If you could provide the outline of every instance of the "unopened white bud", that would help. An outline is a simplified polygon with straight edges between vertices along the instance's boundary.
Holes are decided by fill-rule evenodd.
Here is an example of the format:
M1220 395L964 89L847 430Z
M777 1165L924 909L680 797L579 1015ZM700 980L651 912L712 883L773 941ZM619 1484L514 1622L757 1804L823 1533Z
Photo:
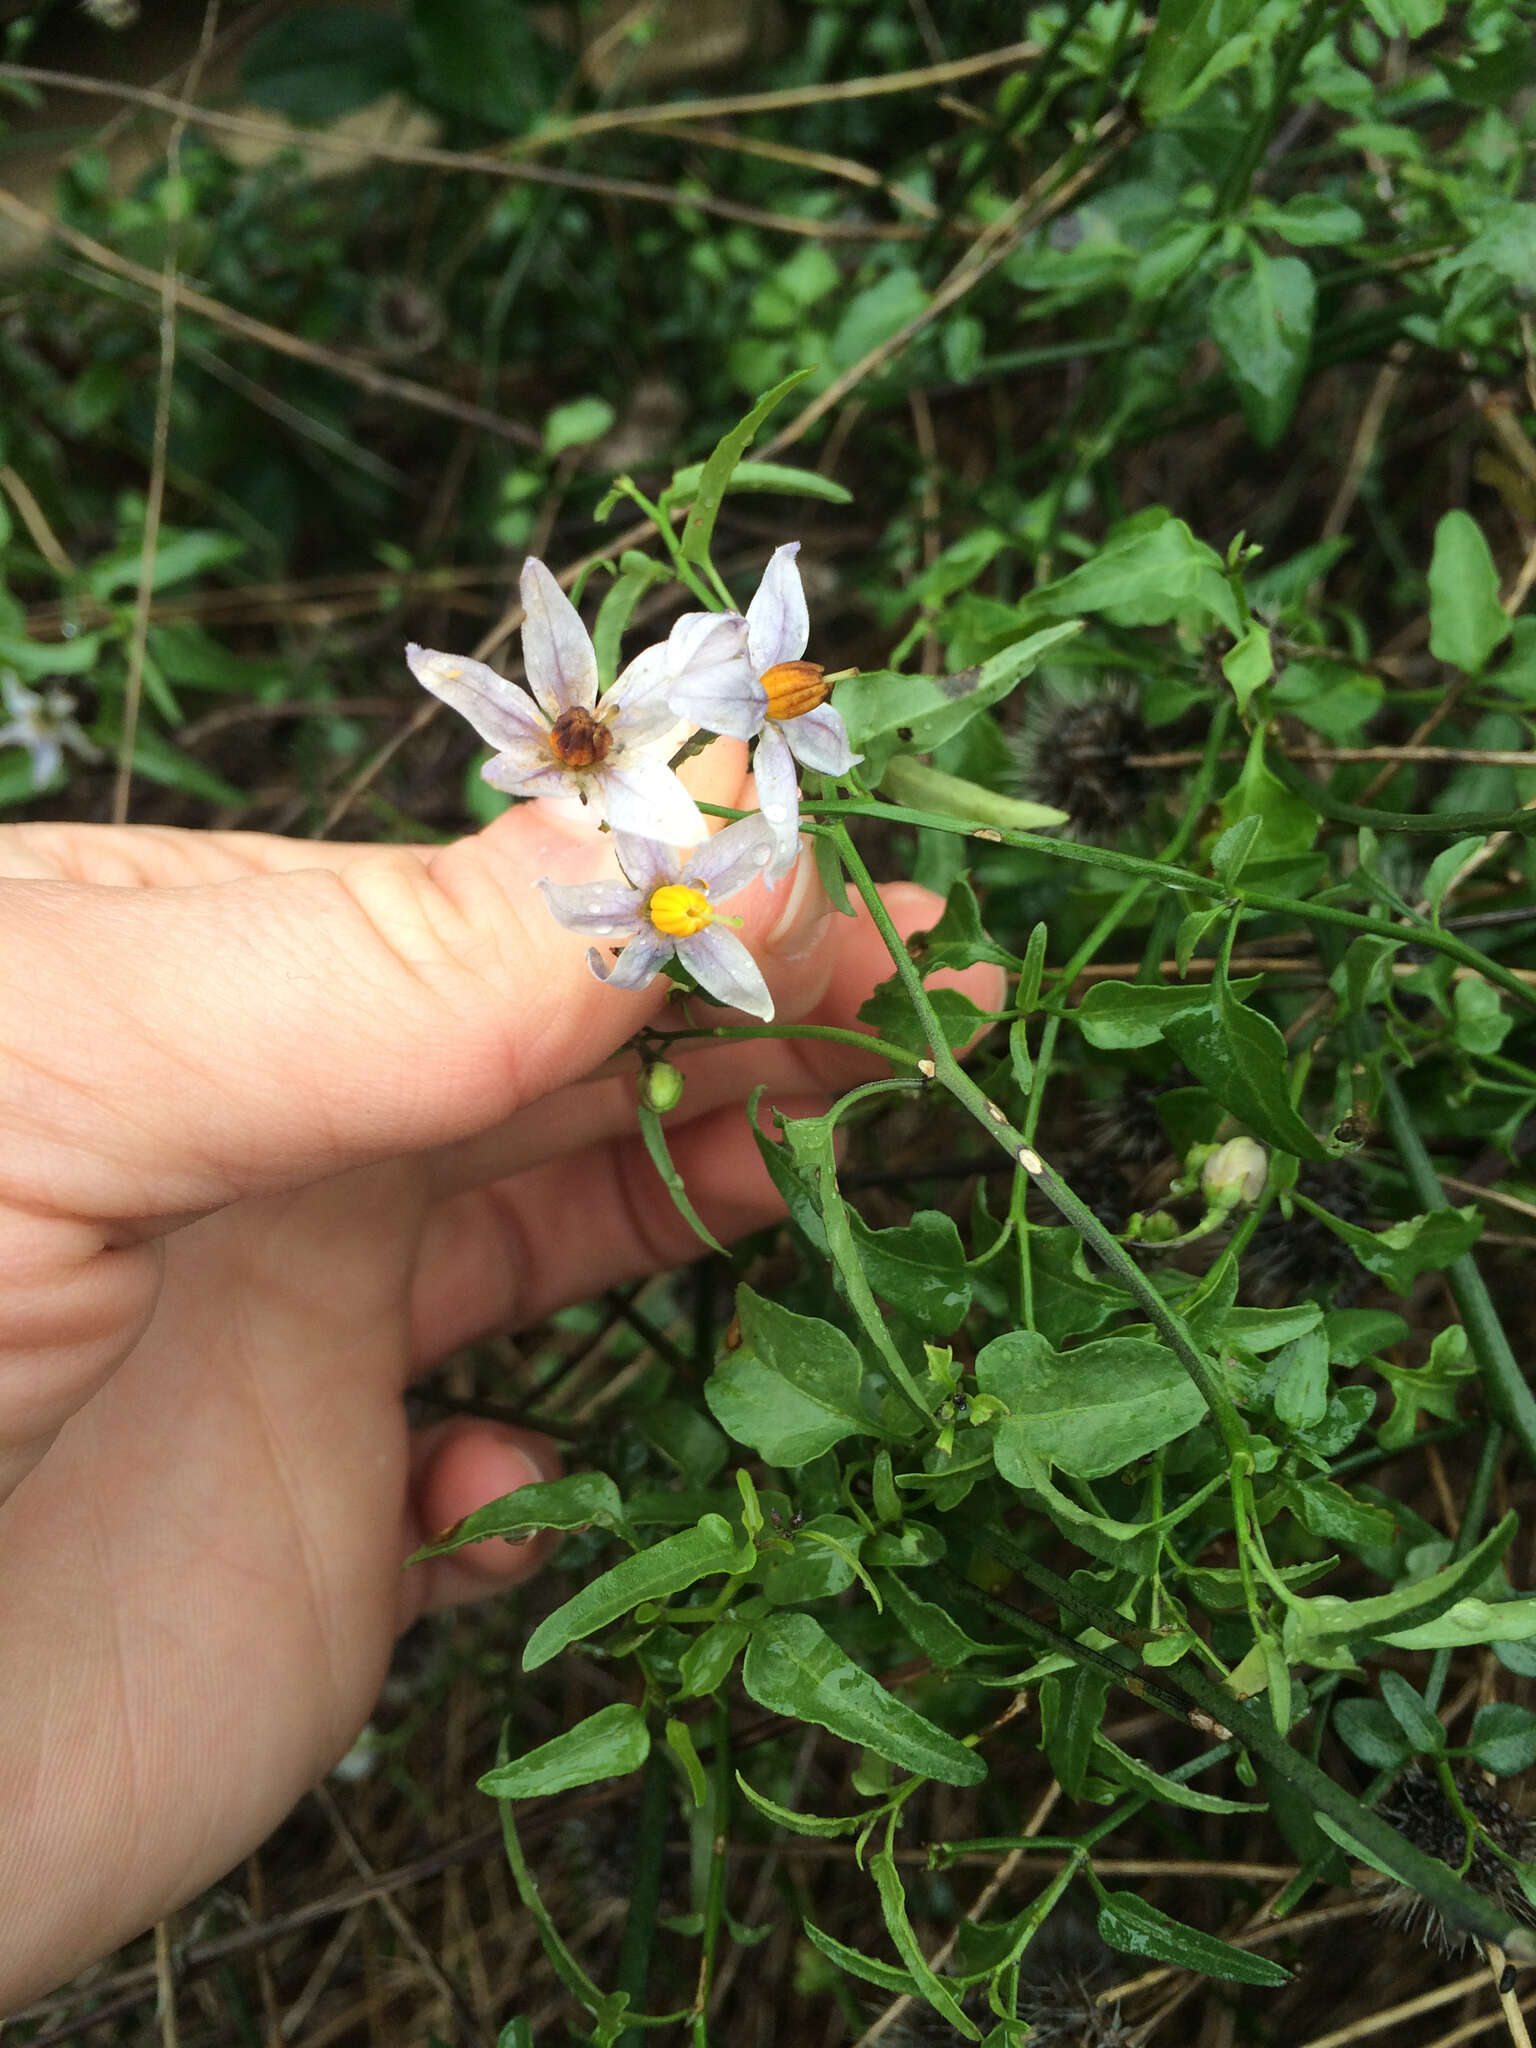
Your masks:
M1235 1137L1220 1145L1205 1162L1201 1171L1202 1192L1213 1206L1220 1208L1251 1205L1262 1195L1268 1178L1268 1157L1265 1148L1249 1137Z

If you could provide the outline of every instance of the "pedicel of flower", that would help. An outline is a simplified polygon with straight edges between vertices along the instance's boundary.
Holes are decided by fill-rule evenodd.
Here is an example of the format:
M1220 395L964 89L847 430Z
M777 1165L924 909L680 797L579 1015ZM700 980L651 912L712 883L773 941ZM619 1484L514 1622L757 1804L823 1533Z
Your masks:
M490 786L515 797L572 796L597 806L611 829L676 845L692 845L706 837L705 819L666 760L679 738L679 718L668 706L669 687L687 676L696 660L706 675L717 661L721 635L698 632L650 648L634 660L599 701L597 664L592 642L574 607L542 561L529 557L521 577L526 691L478 660L410 645L406 661L420 684L463 716L496 752L482 772Z
M796 559L800 543L791 541L775 551L743 620L737 620L738 640L734 658L725 658L723 637L710 667L696 662L668 689L668 701L676 714L709 731L758 742L753 761L761 813L775 828L775 852L766 879L770 887L793 869L798 851L799 790L796 763L831 776L843 776L861 756L852 754L844 722L828 701L832 683L821 666L803 659L809 636L809 617Z
M595 946L586 956L593 975L613 988L637 989L647 986L668 960L675 958L709 996L768 1022L773 1016L772 999L755 961L717 907L765 872L775 855L775 828L759 813L732 823L703 844L680 852L653 839L615 831L614 848L625 880L564 886L546 879L538 883L557 922L576 932L626 941L616 960L609 962Z

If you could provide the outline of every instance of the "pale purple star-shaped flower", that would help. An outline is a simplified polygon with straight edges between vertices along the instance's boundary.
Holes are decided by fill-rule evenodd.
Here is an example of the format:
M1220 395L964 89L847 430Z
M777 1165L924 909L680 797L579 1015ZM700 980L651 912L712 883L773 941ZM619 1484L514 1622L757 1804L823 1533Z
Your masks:
M809 616L796 560L798 541L777 548L737 630L743 641L735 660L724 659L724 636L717 638L710 663L695 662L668 688L668 702L679 717L709 731L758 742L753 760L760 809L775 829L775 855L766 878L770 886L790 871L798 854L799 790L795 761L821 773L842 777L861 756L852 753L843 720L827 701L829 690L821 667L802 658L809 639Z
M696 844L707 835L704 818L667 761L679 735L679 716L669 708L668 690L697 659L706 675L717 665L719 636L693 630L674 646L667 641L638 655L600 699L594 646L575 608L545 565L531 556L522 570L521 593L525 614L522 635L527 692L480 661L410 645L405 654L417 681L467 719L496 753L481 772L491 787L516 797L575 797L598 806L613 831L654 838L676 845Z
M716 918L716 907L764 873L774 855L775 833L761 814L751 814L683 853L654 840L616 831L612 842L625 880L572 885L543 880L539 884L558 923L583 934L624 939L624 949L610 966L595 946L586 956L595 977L615 988L636 989L647 986L666 961L674 955L703 989L720 1001L769 1022L773 1015L773 1001L758 967L742 941Z
M33 790L45 789L61 768L66 748L84 761L100 760L102 751L89 738L73 716L76 706L75 698L59 684L51 684L41 691L32 690L11 669L0 675L0 701L8 717L0 729L0 747L17 746L28 752Z

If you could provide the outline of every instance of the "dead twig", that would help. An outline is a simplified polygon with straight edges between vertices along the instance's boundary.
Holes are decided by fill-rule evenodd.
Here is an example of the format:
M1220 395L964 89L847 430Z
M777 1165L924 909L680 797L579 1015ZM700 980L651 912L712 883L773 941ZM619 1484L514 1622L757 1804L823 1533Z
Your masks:
M375 398L387 399L453 419L524 446L540 446L540 436L531 428L408 379L393 376L354 356L320 346L246 314L175 279L172 292L178 310L206 318L224 330L348 380ZM0 210L23 226L66 244L98 268L159 295L163 287L162 275L120 255L106 245L43 212L0 187Z

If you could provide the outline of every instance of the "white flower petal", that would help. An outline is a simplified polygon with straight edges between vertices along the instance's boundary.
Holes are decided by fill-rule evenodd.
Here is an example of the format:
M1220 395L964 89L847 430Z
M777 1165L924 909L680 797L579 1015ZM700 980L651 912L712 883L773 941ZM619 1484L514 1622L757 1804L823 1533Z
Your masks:
M39 733L29 745L30 767L34 790L41 790L51 783L62 767L62 750L58 737L49 733Z
M617 960L610 965L596 948L588 949L587 960L589 967L598 979L613 987L624 989L638 989L647 985L674 950L674 942L668 937L646 926L627 944Z
M674 676L679 679L696 671L705 672L729 663L747 665L748 624L740 613L687 613L677 620L666 643Z
M713 925L675 941L677 956L703 989L724 1003L768 1022L774 1014L773 1001L759 968L741 940L721 925Z
M643 898L637 889L616 880L563 886L544 879L537 882L556 921L568 929L589 935L630 935L641 931Z
M550 755L549 747L543 746L536 751L519 749L495 756L482 767L482 777L491 787L505 794L518 797L578 797L580 788L578 778Z
M59 729L59 736L65 745L73 750L83 761L94 762L104 758L103 750L93 742L87 733L73 720L66 720Z
M601 701L598 716L628 753L652 753L665 761L689 735L692 727L672 710L668 696L672 667L667 643L663 642L643 651L627 667Z
M775 857L764 877L770 887L790 871L798 855L799 788L795 761L778 725L771 721L765 726L752 761L760 812L774 830L776 848Z
M696 673L670 686L667 699L675 714L708 731L744 740L750 739L762 729L769 701L765 689L740 665L730 664L713 671Z
M521 595L526 617L522 629L525 668L530 689L552 722L572 707L592 709L597 703L598 671L591 639L572 603L543 562L530 556L525 562L521 578Z
M544 739L549 729L525 691L482 662L410 644L405 650L407 663L418 683L469 721L479 736L499 752L511 752L524 739Z
M809 638L809 617L796 559L800 543L790 542L777 549L767 565L761 583L747 609L748 639L752 668L758 676L778 663L803 657Z
M677 854L671 846L650 838L615 830L612 835L619 866L642 900L648 900L654 889L679 880L679 864Z
M688 884L705 886L712 904L723 903L769 869L778 841L773 827L759 812L730 824L684 858L678 878Z
M836 776L845 775L854 762L863 758L852 753L845 725L839 713L829 704L823 704L795 718L780 722L780 731L794 754L804 765L821 773Z
M695 845L707 836L708 826L680 779L659 760L624 756L587 772L586 780L599 792L611 830L660 841L669 846Z

